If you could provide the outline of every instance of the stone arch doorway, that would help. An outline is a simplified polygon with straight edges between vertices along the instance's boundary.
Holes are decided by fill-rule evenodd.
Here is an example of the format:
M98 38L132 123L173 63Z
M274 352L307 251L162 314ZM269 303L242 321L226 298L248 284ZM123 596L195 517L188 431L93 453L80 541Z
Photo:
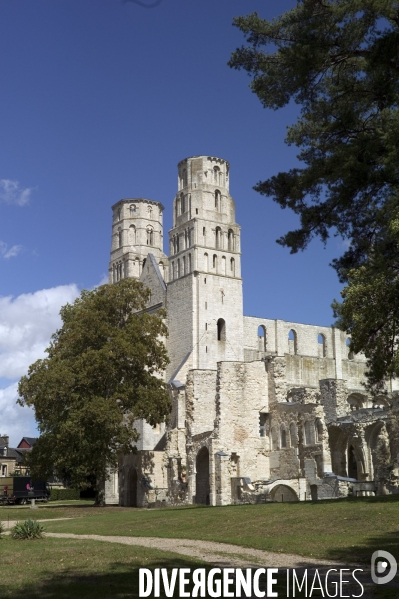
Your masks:
M280 502L285 502L298 501L298 497L295 491L290 487L286 485L281 485L275 486L271 492L271 497L273 501Z
M195 503L209 505L210 488L209 479L209 452L207 448L203 447L197 455L196 462L196 498Z
M126 505L130 507L137 507L137 495L138 479L137 470L133 465L129 470L127 478L127 500Z
M357 461L354 448L352 444L348 448L348 474L349 478L358 479L358 472Z

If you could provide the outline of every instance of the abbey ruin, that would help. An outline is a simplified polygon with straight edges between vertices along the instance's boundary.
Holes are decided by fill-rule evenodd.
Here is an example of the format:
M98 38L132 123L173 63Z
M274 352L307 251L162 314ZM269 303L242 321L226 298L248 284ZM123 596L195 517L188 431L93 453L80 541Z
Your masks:
M154 428L144 421L136 423L140 434L137 454L121 457L119 472L113 472L105 488L105 502L129 506L195 503L218 505L343 497L349 495L398 493L399 475L399 434L396 427L398 381L387 381L387 393L375 398L367 394L364 387L365 357L349 353L347 334L337 329L243 315L240 227L235 220L235 204L229 192L229 164L223 159L207 156L195 156L181 161L178 166L178 191L173 203L173 226L169 233L169 257L163 253L163 206L159 202L140 198L121 200L113 206L112 243L108 282L115 283L125 277L139 278L151 291L150 312L166 308L169 333L167 344L170 361L165 377L172 396L173 406L169 422Z

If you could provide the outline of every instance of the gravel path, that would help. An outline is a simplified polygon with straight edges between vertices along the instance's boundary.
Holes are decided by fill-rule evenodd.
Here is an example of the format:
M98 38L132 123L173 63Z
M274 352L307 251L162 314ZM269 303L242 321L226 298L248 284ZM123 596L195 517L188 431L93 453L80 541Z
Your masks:
M301 556L282 553L277 553L242 547L229 544L196 540L150 537L108 536L98 535L81 535L65 533L53 533L47 532L46 536L59 538L88 539L128 545L135 545L187 555L222 567L232 566L237 568L256 567L299 568L308 566L325 567L336 565L336 562L306 558Z

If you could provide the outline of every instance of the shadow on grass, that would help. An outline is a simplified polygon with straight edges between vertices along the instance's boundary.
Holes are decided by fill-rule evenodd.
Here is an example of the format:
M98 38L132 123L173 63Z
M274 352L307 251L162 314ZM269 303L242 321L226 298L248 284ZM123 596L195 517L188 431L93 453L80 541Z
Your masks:
M355 563L370 564L372 555L375 551L380 550L387 551L393 555L398 562L399 560L399 530L397 531L372 536L365 539L363 545L353 545L352 547L332 548L327 551L328 559L337 560L344 562L350 560L351 563Z
M107 565L107 572L101 573L85 573L70 569L60 572L43 571L40 582L30 582L23 585L18 585L11 589L0 583L0 598L5 599L21 599L21 597L29 597L29 599L99 599L125 599L139 596L139 569L136 565L129 568L125 563L116 562ZM193 569L200 566L184 559L176 559L170 560L164 559L156 563L152 562L149 568L152 572L154 568L188 568ZM174 597L180 597L177 583ZM162 592L161 584L161 597L166 597ZM149 596L154 598L154 592ZM146 567L144 562L142 567Z

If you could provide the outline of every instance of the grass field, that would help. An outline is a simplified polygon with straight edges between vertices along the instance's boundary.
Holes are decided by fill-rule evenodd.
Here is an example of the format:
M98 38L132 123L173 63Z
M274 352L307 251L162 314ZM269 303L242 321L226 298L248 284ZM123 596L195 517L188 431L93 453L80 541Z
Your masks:
M137 547L129 547L91 541L47 538L34 541L15 541L8 536L0 540L0 561L1 565L0 588L0 598L5 599L20 599L26 597L33 599L124 599L138 596L138 571L139 567L154 568L170 568L174 567L195 568L205 566L202 562L171 553Z
M194 506L154 510L112 507L100 508L86 503L72 502L65 505L49 504L33 511L29 508L1 508L0 520L23 520L30 517L41 518L73 517L73 520L45 523L46 531L129 536L151 536L211 540L262 549L342 561L346 565L357 562L370 563L370 555L377 549L386 549L399 559L399 498L391 497L384 498L365 498L347 501L271 504L251 506L229 506L221 508ZM110 544L93 541L48 538L31 542L13 541L9 536L0 540L0 562L2 566L0 581L0 596L9 599L28 595L34 599L92 599L99 597L106 599L121 599L138 596L138 567L201 567L201 562L179 555L139 547ZM381 599L399 599L399 592L393 589L377 588L372 596ZM284 591L278 596L285 597Z
M211 540L267 550L342 561L348 563L369 562L372 552L378 549L388 550L399 559L399 497L390 496L385 498L363 498L355 500L257 505L251 506L230 506L219 508L194 506L154 510L142 510L127 508L103 508L79 506L42 507L34 512L36 518L73 517L72 521L46 522L46 529L53 532L70 532L80 534L175 537L180 538ZM0 519L15 519L16 511L9 512L6 508L0 512ZM18 514L18 518L29 517L33 511L28 509Z

